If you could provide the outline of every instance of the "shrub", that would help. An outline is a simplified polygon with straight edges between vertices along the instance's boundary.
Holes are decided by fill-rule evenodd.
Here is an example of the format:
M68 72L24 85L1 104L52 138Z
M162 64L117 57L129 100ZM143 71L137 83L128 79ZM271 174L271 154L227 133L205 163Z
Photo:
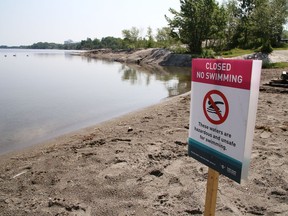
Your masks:
M201 54L201 58L215 58L215 52L211 49L204 49Z
M260 48L260 52L269 54L273 52L273 49L269 41L265 42Z

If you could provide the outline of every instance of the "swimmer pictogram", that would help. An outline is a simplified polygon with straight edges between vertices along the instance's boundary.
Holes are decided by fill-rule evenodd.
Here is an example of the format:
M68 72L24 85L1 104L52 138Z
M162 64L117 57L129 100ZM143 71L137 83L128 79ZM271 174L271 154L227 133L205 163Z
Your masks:
M215 107L214 108L210 100L208 100L209 107L207 108L207 112L212 113L217 113L216 110L218 110L221 114L221 109L216 105L221 104L223 105L224 103L221 101L216 101L213 103L217 106Z
M229 106L228 101L227 99L223 93L217 90L210 90L205 96L203 102L203 111L208 121L214 124L218 125L223 123L227 119L229 111Z

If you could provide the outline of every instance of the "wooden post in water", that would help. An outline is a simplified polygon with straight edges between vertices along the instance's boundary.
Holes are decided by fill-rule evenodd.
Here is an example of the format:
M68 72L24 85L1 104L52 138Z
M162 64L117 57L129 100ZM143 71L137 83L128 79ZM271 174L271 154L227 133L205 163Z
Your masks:
M209 168L208 171L207 187L206 192L205 209L204 216L215 216L216 205L217 193L218 187L219 173L211 168Z

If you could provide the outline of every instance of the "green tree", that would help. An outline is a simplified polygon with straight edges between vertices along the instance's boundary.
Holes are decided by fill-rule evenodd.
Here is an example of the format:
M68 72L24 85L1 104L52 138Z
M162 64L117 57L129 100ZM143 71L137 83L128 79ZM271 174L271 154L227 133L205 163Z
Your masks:
M126 29L122 30L122 33L124 40L125 45L130 48L138 48L137 42L140 38L140 30L135 27L133 27L129 30L130 29Z
M234 33L233 40L232 44L233 43L235 47L246 48L251 48L252 42L251 37L253 37L253 29L252 31L253 25L253 21L251 18L251 16L255 7L255 1L257 0L238 0L235 2L237 9L237 10L235 14L234 14L237 19L239 19L238 26L237 24L235 35Z
M281 38L281 36L284 30L284 26L288 21L288 1L286 0L273 0L271 3L271 11L270 9L271 15L271 23L273 23L271 26L271 44L275 46L280 42Z
M109 36L107 37L105 37L101 39L101 47L104 48L110 48L114 50L117 49L121 49L122 47L122 42L121 38L117 38Z
M84 49L93 49L93 42L91 38L87 38L86 40L82 40L81 43L81 48Z
M101 43L101 41L99 39L95 38L92 42L93 46L92 44L93 48L93 49L97 49L102 48Z
M158 48L159 47L167 48L171 46L172 44L176 43L175 39L172 36L172 31L170 27L162 27L157 29L157 33L155 37Z
M147 32L147 36L146 34L147 40L147 44L146 48L150 48L154 46L154 42L156 42L154 40L152 28L150 27L148 27Z
M256 0L255 3L255 7L252 14L251 15L250 19L251 25L250 29L251 31L251 35L249 39L250 43L250 47L253 48L261 47L261 51L267 53L273 52L272 51L271 42L272 26L276 24L272 22L271 15L271 7L269 0Z
M215 8L219 6L216 4L215 0L180 0L180 12L177 11L171 8L169 10L174 16L173 20L166 16L166 21L167 19L169 25L172 30L173 36L180 39L182 43L187 44L191 53L196 53L198 54L202 52L202 42L208 39L211 35L211 27L214 23L213 19L215 18L214 14Z
M223 50L227 45L226 30L227 28L228 16L226 8L223 5L219 7L218 6L218 5L214 8L210 30L208 37L206 40L206 48L208 45L208 48L212 48L217 51Z
M225 37L227 41L226 47L227 49L231 49L237 46L238 42L234 39L236 38L235 35L237 34L238 26L240 22L239 15L240 11L238 8L237 4L237 0L230 0L226 5L227 22L225 34Z
M28 46L28 48L33 49L62 49L63 47L63 45L61 44L52 43L44 42L39 42L35 43L30 46Z
M231 0L228 4L228 11L231 12L231 8L234 8L233 15L239 20L235 31L232 40L232 47L249 48L265 47L270 49L271 45L275 46L279 43L283 29L283 25L287 22L288 8L288 0L237 0L237 2Z

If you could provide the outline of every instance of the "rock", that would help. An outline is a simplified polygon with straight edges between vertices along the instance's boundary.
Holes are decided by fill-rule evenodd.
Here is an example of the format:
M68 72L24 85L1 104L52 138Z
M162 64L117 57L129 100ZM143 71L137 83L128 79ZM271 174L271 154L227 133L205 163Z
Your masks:
M265 131L261 133L260 137L264 139L266 139L270 137L271 136L271 132Z

